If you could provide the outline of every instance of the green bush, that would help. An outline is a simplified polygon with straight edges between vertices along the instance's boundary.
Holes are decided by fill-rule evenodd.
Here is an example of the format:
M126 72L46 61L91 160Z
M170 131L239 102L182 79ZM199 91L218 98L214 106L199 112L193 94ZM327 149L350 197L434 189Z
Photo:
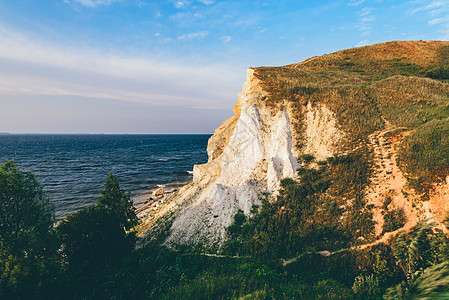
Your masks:
M441 80L445 79L449 79L449 66L441 66L432 69L426 72L426 76L433 79L441 79Z
M304 154L300 156L301 159L303 163L307 164L308 163L312 162L315 158L313 155L309 154Z
M371 296L379 294L380 290L379 283L378 279L372 274L370 275L360 275L355 278L354 283L352 287L352 291L356 294L360 296Z
M398 208L393 210L387 211L384 215L384 220L383 229L382 233L395 231L396 230L401 228L405 225L406 221L406 217L404 212L402 208Z

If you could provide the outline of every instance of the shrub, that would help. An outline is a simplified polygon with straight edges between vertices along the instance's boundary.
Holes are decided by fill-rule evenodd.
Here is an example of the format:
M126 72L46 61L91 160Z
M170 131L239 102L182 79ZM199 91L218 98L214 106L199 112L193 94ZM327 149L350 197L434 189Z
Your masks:
M404 211L400 208L398 208L394 210L387 211L384 216L383 233L388 232L394 231L404 226L406 221L406 217Z
M302 161L302 162L306 164L311 162L316 158L313 155L309 154L304 154L300 157Z
M449 79L449 66L441 66L432 69L426 72L426 76L433 79Z
M354 283L352 287L353 292L358 295L362 296L366 296L366 295L370 296L379 294L380 291L378 279L373 274L369 275L360 275L355 278Z

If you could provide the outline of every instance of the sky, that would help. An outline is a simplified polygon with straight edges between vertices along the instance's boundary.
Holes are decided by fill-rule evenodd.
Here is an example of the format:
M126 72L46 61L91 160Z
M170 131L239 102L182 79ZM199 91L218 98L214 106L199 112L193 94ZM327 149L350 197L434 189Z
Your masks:
M157 0L0 0L0 132L21 133L211 133L226 119L230 117L245 78L247 67L276 66L300 62L310 57L349 48L394 40L449 40L449 0L344 0L338 1L283 0L277 1Z

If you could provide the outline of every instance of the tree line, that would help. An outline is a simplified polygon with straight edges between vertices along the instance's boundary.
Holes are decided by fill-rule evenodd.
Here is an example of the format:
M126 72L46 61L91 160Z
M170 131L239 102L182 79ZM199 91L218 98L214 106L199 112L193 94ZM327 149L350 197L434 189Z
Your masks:
M135 233L132 229L138 222L129 194L120 189L118 178L110 172L96 204L89 206L69 215L56 226L54 208L34 174L30 172L20 170L14 162L7 160L0 168L0 299L77 298L81 298L85 290L91 289L92 282L89 275L118 261L133 249L136 239ZM70 286L77 286L75 292Z

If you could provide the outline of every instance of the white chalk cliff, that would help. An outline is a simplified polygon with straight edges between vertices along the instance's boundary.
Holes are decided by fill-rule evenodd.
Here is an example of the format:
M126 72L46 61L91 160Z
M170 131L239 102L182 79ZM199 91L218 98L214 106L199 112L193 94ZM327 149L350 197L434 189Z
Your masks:
M281 178L294 177L298 164L299 153L294 145L300 137L294 137L291 112L287 106L272 107L265 105L263 99L267 96L254 74L254 70L248 69L247 78L237 104L234 109L235 116L226 121L218 128L210 139L207 150L209 157L208 163L194 167L193 184L186 186L170 200L177 205L171 206L176 210L174 222L171 227L171 234L165 243L170 244L200 244L219 247L226 239L226 227L232 224L233 216L241 209L246 215L250 215L252 206L261 204L260 196L265 192L276 194ZM341 136L331 112L323 106L314 107L310 105L304 108L307 129L303 135L307 151L319 158L330 156L338 137Z

